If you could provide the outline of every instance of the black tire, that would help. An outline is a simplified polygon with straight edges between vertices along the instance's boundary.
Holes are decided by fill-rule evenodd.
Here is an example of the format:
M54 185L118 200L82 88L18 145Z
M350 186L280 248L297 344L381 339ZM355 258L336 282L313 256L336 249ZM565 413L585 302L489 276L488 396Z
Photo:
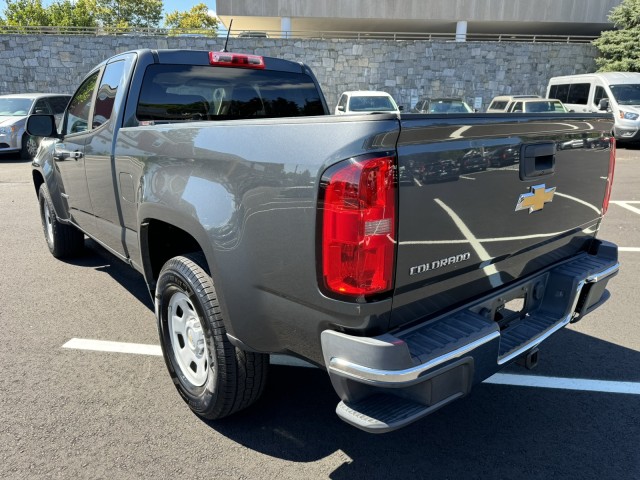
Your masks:
M201 252L172 258L163 267L158 278L156 293L158 329L164 358L173 382L183 399L196 414L207 419L220 419L245 408L256 402L264 390L269 362L269 355L244 351L233 346L228 339L212 279L205 268L206 262ZM192 326L183 328L183 324Z
M38 143L35 137L30 136L25 132L22 137L21 145L20 156L23 160L32 160L35 156L37 152L38 148Z
M71 257L76 256L82 252L84 245L84 234L73 226L60 223L57 218L55 212L47 186L43 183L40 187L39 192L39 200L40 212L43 229L49 250L54 257L59 258Z

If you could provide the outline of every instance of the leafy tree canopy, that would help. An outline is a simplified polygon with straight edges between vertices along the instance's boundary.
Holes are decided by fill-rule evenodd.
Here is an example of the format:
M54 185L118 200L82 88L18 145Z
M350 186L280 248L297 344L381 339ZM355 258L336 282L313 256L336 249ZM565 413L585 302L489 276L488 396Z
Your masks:
M6 7L4 11L5 18L0 21L12 26L81 26L92 27L97 26L99 22L105 27L119 27L123 28L140 27L158 27L162 18L163 0L55 0L47 7L43 6L42 0L6 0Z
M165 18L165 23L167 27L171 29L169 34L186 33L203 33L209 36L215 36L218 23L217 19L209 15L209 10L206 4L202 3L196 5L186 12L175 11L167 14Z
M616 26L616 30L602 32L601 36L593 42L601 55L595 60L600 72L609 71L640 72L640 0L624 0L621 4L611 10L609 20Z

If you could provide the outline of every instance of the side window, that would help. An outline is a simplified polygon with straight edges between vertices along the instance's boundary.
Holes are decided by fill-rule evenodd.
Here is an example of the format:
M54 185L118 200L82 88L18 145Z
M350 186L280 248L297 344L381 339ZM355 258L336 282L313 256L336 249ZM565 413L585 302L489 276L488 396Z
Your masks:
M579 83L571 85L569 90L567 103L574 104L587 105L589 93L590 85L589 83Z
M63 113L66 107L69 102L69 97L61 96L56 97L52 97L48 99L50 105L53 110L53 113L57 115Z
M341 107L346 108L347 98L347 96L346 95L342 95L339 101L338 106Z
M49 105L45 99L39 99L35 104L33 109L33 113L40 114L51 114L53 113L50 108Z
M113 110L115 101L119 86L123 83L123 78L125 63L124 61L117 61L106 66L98 91L96 98L93 118L92 123L92 128L96 128L107 122L111 117Z
M558 86L556 85L552 85L551 87L550 85L549 91L548 98L552 99L556 99L557 97L557 92Z
M96 82L99 72L96 72L83 82L71 100L66 114L64 132L66 134L80 133L88 130L89 121L89 117L92 105L93 96L96 86Z
M523 110L523 103L521 102L515 102L512 106L511 110L509 111L514 112L522 112Z
M597 86L595 90L594 99L594 103L597 107L599 104L600 100L604 99L608 99L608 95L606 93L603 87L599 86Z
M553 94L553 88L550 94L550 98L557 99L564 103L569 103L568 100L569 88L569 84L561 84L556 86L555 87L555 94Z

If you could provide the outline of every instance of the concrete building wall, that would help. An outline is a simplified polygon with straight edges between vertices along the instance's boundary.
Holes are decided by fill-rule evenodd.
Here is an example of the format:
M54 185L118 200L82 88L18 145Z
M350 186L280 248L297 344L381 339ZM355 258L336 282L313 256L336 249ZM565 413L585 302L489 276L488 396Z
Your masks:
M595 71L596 49L588 44L482 42L378 41L267 39L232 39L229 50L283 58L307 63L316 74L331 108L335 107L339 94L346 90L383 90L392 94L399 104L409 108L422 96L456 96L465 98L472 104L476 97L482 97L482 108L486 107L493 96L504 94L544 94L548 79L553 76ZM0 94L28 92L49 92L72 93L84 75L97 63L117 53L138 48L170 48L220 50L224 39L190 38L119 37L43 36L0 36Z
M216 0L216 10L218 15L268 17L340 18L363 19L406 20L412 19L457 21L458 20L499 22L503 21L516 22L526 21L537 22L571 22L606 23L608 14L613 7L621 3L621 0L348 0L312 0Z
M455 31L456 22L463 21L468 23L470 33L509 33L573 35L599 35L601 30L614 28L607 18L612 8L620 4L623 0L351 0L347 1L335 0L217 0L216 7L217 13L227 27L232 17L234 21L233 28L239 30L278 31L281 18L290 18L292 31L360 31L409 32L438 32Z

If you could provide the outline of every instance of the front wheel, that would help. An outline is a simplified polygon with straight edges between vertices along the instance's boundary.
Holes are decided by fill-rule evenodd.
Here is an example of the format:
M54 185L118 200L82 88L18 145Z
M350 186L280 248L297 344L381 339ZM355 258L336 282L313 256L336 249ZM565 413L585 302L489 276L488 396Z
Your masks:
M67 225L58 221L47 186L43 183L39 189L39 205L42 225L48 247L52 255L57 258L72 257L77 255L83 250L84 244L84 234L72 225Z
M29 135L25 132L22 137L20 155L23 160L32 160L36 156L38 149L38 143L36 138Z
M173 382L183 399L196 414L209 419L219 419L252 405L260 396L265 386L269 355L243 351L233 346L228 339L212 279L205 269L206 261L201 253L171 258L163 267L160 273L156 290L156 308L160 341L165 361Z

